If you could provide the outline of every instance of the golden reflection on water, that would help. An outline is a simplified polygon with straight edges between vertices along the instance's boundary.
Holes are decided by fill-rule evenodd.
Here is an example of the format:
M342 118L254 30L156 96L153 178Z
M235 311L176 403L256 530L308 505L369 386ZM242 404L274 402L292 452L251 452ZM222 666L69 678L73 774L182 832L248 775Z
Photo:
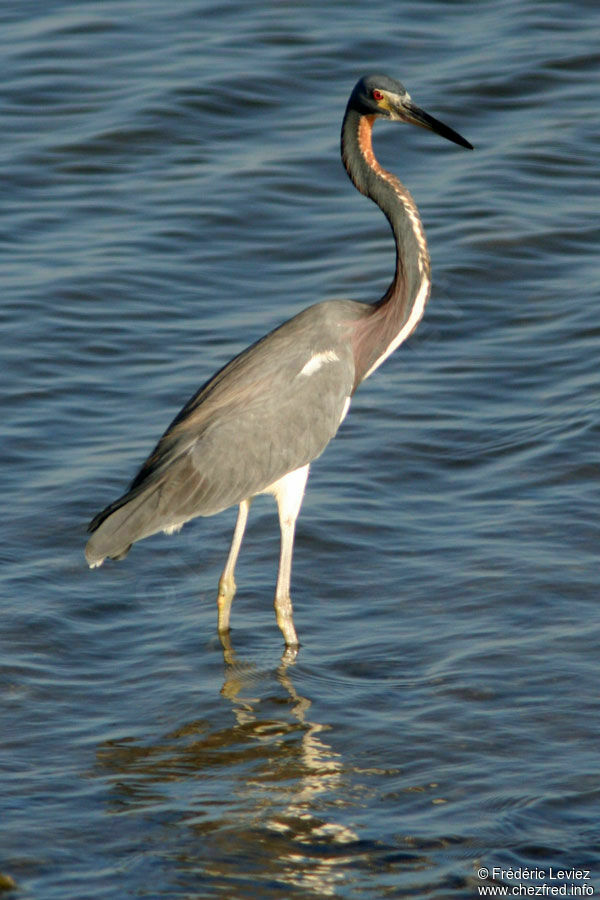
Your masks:
M343 854L321 855L317 863L313 855L301 853L301 844L312 848L316 844L329 843L338 846L355 843L360 839L354 831L324 816L327 805L335 805L343 777L342 757L322 737L328 726L310 720L308 716L312 701L296 692L289 670L295 664L296 654L286 650L276 673L277 679L290 698L292 715L300 726L299 757L295 768L296 776L287 793L287 802L277 810L278 804L270 801L270 784L266 791L263 781L253 781L247 786L259 796L265 794L265 804L260 806L265 812L264 824L270 831L286 837L291 845L290 850L279 857L283 870L279 876L291 885L310 889L324 897L335 894L336 885L344 876L344 868L352 859ZM249 681L245 668L239 666L230 644L224 645L225 681L221 692L232 702L233 713L240 724L250 720L259 723L256 698L241 696ZM329 797L325 804L320 803L323 797Z
M311 700L297 693L293 681L294 657L285 656L275 671L263 672L238 658L229 643L224 649L224 682L220 693L229 703L234 722L223 727L224 710L219 711L218 721L192 720L143 743L130 738L104 742L97 751L98 773L111 780L111 814L165 815L164 826L175 862L185 870L187 876L208 877L217 884L239 866L252 873L253 880L273 879L320 896L333 896L347 873L359 838L355 831L337 821L336 811L346 805L349 792L341 754L333 750L324 738L329 726L310 720ZM214 783L216 778L223 780L217 788Z

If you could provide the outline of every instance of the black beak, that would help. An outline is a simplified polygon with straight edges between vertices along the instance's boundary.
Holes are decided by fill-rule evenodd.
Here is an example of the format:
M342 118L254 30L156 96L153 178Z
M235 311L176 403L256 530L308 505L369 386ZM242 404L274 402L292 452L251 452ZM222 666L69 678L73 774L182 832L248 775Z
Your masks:
M432 131L449 140L467 149L474 149L470 142L469 142L455 131L430 115L409 101L403 104L402 111L402 116L406 121Z

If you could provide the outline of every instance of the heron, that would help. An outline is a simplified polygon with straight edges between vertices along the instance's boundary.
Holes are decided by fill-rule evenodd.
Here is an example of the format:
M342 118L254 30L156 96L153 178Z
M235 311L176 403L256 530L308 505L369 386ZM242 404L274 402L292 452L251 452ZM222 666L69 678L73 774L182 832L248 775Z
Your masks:
M218 631L222 638L229 634L231 605L236 589L234 574L252 500L263 493L275 496L280 526L280 552L274 604L277 622L288 650L299 646L294 622L290 588L296 522L302 503L311 462L322 454L346 416L355 391L414 331L423 315L431 287L430 262L424 229L413 197L399 179L380 165L371 146L375 120L410 123L425 128L467 149L474 149L462 136L415 105L402 83L385 75L369 75L359 79L348 100L341 131L341 158L354 187L377 204L390 224L397 252L393 280L379 301L328 300L311 305L235 356L197 391L175 417L123 495L100 512L89 524L90 537L85 552L89 567L99 567L106 558L123 559L133 543L161 531L171 535L196 516L211 516L237 504L238 511L230 550L218 584Z

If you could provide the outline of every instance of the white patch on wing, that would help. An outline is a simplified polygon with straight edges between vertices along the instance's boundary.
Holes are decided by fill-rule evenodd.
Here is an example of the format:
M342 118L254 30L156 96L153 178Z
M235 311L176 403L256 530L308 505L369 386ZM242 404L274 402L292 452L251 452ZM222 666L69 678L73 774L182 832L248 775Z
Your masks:
M337 354L334 350L329 350L320 352L311 357L298 374L308 376L313 374L321 368L324 363L339 361L339 358Z

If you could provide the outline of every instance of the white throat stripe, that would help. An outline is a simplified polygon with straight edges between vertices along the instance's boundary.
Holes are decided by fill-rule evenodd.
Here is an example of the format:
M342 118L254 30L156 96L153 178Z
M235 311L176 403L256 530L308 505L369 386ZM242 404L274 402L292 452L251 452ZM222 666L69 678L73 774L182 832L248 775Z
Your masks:
M419 290L415 298L411 312L405 324L381 355L370 368L364 376L363 380L370 376L397 348L415 329L423 315L425 307L429 294L431 283L427 276L423 276Z

